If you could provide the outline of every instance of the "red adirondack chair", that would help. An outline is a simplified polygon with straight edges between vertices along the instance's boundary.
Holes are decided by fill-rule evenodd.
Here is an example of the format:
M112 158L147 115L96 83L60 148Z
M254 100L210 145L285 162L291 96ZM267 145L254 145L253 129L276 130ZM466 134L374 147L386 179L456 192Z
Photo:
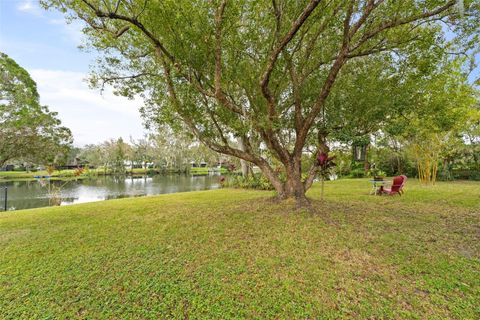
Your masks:
M387 194L392 195L396 194L401 195L404 193L403 188L406 182L407 178L405 175L400 175L402 176L397 176L393 178L393 182L390 188L381 188L381 194Z

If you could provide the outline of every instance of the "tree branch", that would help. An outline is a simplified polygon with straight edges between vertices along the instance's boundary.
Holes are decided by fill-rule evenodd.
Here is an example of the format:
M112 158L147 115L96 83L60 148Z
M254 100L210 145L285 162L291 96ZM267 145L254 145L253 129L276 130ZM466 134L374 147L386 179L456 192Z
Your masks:
M359 41L359 46L383 31L389 29L402 25L404 25L419 20L437 15L447 10L451 7L454 6L457 1L455 0L450 0L448 3L434 10L425 12L421 14L415 15L401 19L394 19L384 22L369 32L366 33Z
M219 7L217 8L215 16L215 75L214 79L215 85L215 96L219 103L223 105L232 112L242 115L242 110L233 104L227 97L224 93L222 89L221 83L222 77L222 24L223 16L225 9L227 1L223 0Z
M275 100L273 96L268 87L269 82L271 74L277 61L278 57L282 51L293 38L297 32L305 22L314 10L317 7L321 0L311 0L307 6L300 15L294 22L291 29L289 31L283 38L270 55L268 61L265 72L263 74L260 80L260 85L263 95L267 101L268 109L268 113L270 121L274 119L276 114L275 107Z
M280 193L283 188L281 182L275 174L275 172L266 160L249 152L234 148L228 145L228 141L224 146L208 139L200 132L191 119L183 115L180 109L180 102L177 97L175 90L170 68L167 62L160 53L160 59L162 63L167 81L169 96L173 103L177 112L184 122L192 131L197 138L211 149L217 152L237 157L255 164L262 168L262 171L269 176L270 180L274 185L276 190ZM224 138L223 142L225 143L226 139Z
M117 13L117 10L113 12L107 12L103 11L96 7L86 0L82 0L90 9L94 11L96 16L100 18L106 18L124 21L128 22L133 25L137 27L155 46L159 48L162 52L171 62L175 63L175 58L151 32L145 28L145 26L135 17L130 17L123 15Z
M287 66L291 80L292 84L292 92L294 103L294 113L295 129L297 133L301 128L303 120L302 108L302 104L300 92L300 88L298 76L294 67L293 62L290 56L286 53Z
M104 77L100 78L102 79L101 91L103 91L106 84L119 80L133 79L145 76L154 76L154 74L146 72L141 72L143 73L133 74L135 75L122 76Z
M343 24L343 38L342 45L336 58L321 89L320 93L313 106L312 109L306 117L302 127L298 132L293 153L297 156L301 156L302 151L309 131L316 117L321 110L327 98L339 72L346 60L346 56L349 50L350 40L352 36L350 33L350 23L353 11L353 0L352 0L348 8Z

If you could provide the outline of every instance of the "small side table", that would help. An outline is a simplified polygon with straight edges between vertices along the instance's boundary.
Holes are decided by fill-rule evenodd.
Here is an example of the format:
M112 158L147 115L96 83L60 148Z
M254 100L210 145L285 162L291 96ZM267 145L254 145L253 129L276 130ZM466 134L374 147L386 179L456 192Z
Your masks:
M372 183L372 187L371 190L369 194L372 195L380 195L382 190L383 186L387 184L387 181L383 180L369 180L370 183Z

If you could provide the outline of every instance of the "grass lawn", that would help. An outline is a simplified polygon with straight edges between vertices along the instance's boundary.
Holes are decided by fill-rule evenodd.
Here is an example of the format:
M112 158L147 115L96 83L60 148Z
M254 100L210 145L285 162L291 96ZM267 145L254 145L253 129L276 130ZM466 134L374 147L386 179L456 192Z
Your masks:
M190 174L195 175L208 175L210 171L211 172L215 170L220 173L223 174L229 173L228 172L228 170L224 168L216 169L218 168L200 167L191 167L193 168L189 168L189 170Z
M23 171L0 171L0 181L13 180L33 180L35 176L49 176L48 172L44 170L39 171L31 172ZM75 170L56 170L51 174L52 178L70 178L74 177ZM159 170L153 169L133 168L135 169L128 169L126 173L131 175L135 175L154 174ZM87 178L91 175L109 175L112 173L109 171L105 172L102 168L98 169L90 169L83 174L76 178ZM209 174L209 170L213 170L210 168L191 168L189 172L193 175L205 175ZM224 168L222 168L218 171L222 174L229 172ZM168 173L176 173L172 171L173 172L165 172Z
M274 203L269 192L227 189L115 200L71 206L0 213L0 319L146 319L175 318L208 319L217 318L336 319L341 318L480 319L480 182L439 183L434 187L424 187L409 179L404 197L377 197L367 195L370 185L366 179L335 181L326 183L326 202L318 202L319 186L315 185L309 194L318 213L295 211L293 203Z
M0 181L11 180L31 180L36 179L33 177L40 176L50 176L53 178L71 178L75 177L75 170L71 169L64 170L56 170L50 175L46 170L32 171L0 171ZM103 170L90 169L89 172L93 175L103 175ZM85 174L75 178L85 178L89 176Z
M0 174L0 181L4 180L17 179L34 179L35 176L47 176L49 175L47 171L43 170L39 171L34 171L36 172L31 171L27 172L28 171L1 171ZM73 177L74 175L74 170L57 170L53 172L52 177Z

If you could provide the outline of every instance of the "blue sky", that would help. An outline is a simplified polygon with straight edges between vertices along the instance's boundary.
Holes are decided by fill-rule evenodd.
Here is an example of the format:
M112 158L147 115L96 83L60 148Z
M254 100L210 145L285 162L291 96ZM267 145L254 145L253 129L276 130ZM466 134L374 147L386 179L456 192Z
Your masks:
M82 37L80 23L67 25L63 15L54 11L45 11L39 6L37 1L29 0L0 0L0 51L7 54L28 71L37 83L41 103L49 106L51 110L58 112L63 124L72 130L76 145L80 146L89 143L97 143L112 138L122 137L128 141L130 137L137 138L141 137L145 131L142 126L142 122L138 109L142 104L141 100L131 101L125 98L114 96L108 89L102 94L97 90L90 89L84 79L88 76L89 65L93 63L95 58L95 52L83 52L77 48L82 42Z

